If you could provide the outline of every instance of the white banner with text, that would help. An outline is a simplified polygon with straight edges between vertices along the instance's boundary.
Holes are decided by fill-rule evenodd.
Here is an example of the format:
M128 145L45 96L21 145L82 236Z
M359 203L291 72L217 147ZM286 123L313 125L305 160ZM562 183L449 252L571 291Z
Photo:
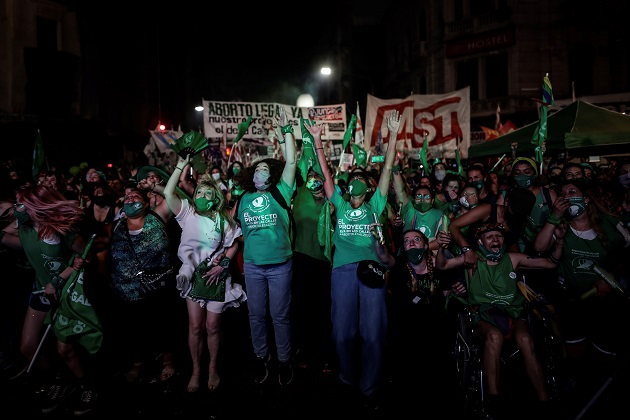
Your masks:
M303 107L273 103L235 102L207 101L203 99L204 133L207 138L222 138L225 132L228 139L234 139L238 132L238 125L247 121L250 116L251 121L248 131L242 138L247 139L271 140L275 137L272 126L281 106L284 108L288 121L294 128L294 135L296 139L301 139L300 119L304 118L325 124L322 135L322 140L343 140L347 127L345 104L336 104L323 106Z
M377 145L381 138L383 143L387 143L389 135L386 118L393 110L398 110L402 118L398 140L404 140L407 149L414 150L421 150L426 136L428 143L427 159L444 158L456 158L455 150L459 149L461 158L466 159L468 155L468 149L470 145L470 94L469 87L454 92L436 95L412 95L402 99L381 99L368 94L366 115L364 149L368 150L371 146Z

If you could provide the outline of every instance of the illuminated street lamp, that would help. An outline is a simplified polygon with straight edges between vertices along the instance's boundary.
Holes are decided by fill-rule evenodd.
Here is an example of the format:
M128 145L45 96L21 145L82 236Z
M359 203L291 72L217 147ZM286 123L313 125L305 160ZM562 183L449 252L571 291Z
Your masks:
M314 100L311 94L302 94L298 96L297 101L296 103L297 107L313 107L314 105Z

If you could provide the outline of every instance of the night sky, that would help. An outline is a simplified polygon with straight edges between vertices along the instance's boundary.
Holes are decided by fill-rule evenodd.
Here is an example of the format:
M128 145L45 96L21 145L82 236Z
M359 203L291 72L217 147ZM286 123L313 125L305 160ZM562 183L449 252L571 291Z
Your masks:
M195 116L194 106L203 99L211 100L294 103L298 95L310 90L309 86L320 83L318 72L327 49L333 43L335 15L322 10L304 11L302 7L288 8L257 4L245 6L241 3L228 13L217 7L194 5L190 2L176 2L168 6L157 6L154 1L143 11L136 10L136 2L106 2L107 7L80 11L79 18L83 21L84 56L91 71L92 93L113 127L133 124L120 110L125 109L149 127L153 127L159 118L168 124L181 125L184 130L192 128Z
M55 89L34 89L41 97L56 97L60 92L68 97L63 107L47 106L40 114L36 123L17 127L9 136L21 148L15 153L29 167L36 133L40 129L51 165L66 167L87 160L101 164L118 160L130 151L141 158L143 149L149 139L149 130L155 129L159 120L169 129L198 130L203 128L202 114L193 110L202 100L295 103L301 93L311 93L318 104L327 103L325 83L319 72L327 57L335 54L339 24L351 25L350 15L373 14L374 0L358 1L343 0L333 4L307 8L297 3L292 7L270 3L245 4L236 2L221 4L183 0L170 2L106 0L68 0L69 9L76 11L80 40L81 57L70 57L68 68L52 69L44 59L36 68L42 81ZM355 112L355 100L346 100L349 114ZM358 51L363 37L357 38L354 51ZM379 31L371 31L372 36L383 38Z

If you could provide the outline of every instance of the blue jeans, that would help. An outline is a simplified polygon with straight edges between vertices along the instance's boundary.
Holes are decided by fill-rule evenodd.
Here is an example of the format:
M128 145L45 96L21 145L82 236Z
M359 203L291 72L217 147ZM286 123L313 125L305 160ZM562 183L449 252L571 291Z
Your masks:
M331 285L333 337L339 361L339 377L342 382L353 385L357 385L363 394L368 396L379 388L382 380L387 326L386 295L386 286L372 289L362 284L355 274L358 263L351 263L332 269ZM360 357L360 366L356 366L358 357Z
M279 362L286 362L292 357L291 340L290 310L291 302L292 261L290 258L287 262L279 264L257 265L250 263L244 263L244 268L248 310L253 349L257 357L265 357L269 350L267 340L269 336L267 326L268 306L274 330L277 355Z

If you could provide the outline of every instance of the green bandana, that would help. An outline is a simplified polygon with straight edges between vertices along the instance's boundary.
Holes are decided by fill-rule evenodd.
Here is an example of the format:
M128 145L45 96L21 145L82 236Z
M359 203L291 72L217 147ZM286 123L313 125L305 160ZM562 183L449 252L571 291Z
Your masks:
M356 179L350 182L348 191L350 195L354 197L358 197L364 195L367 191L367 185L363 182L359 180Z
M490 250L489 250L482 245L480 243L479 247L479 251L486 259L490 261L497 262L502 258L506 250L506 248L505 243L498 252L494 252Z
M429 211L432 207L432 203L422 202L418 203L415 203L413 206L415 209L421 213L425 213Z

